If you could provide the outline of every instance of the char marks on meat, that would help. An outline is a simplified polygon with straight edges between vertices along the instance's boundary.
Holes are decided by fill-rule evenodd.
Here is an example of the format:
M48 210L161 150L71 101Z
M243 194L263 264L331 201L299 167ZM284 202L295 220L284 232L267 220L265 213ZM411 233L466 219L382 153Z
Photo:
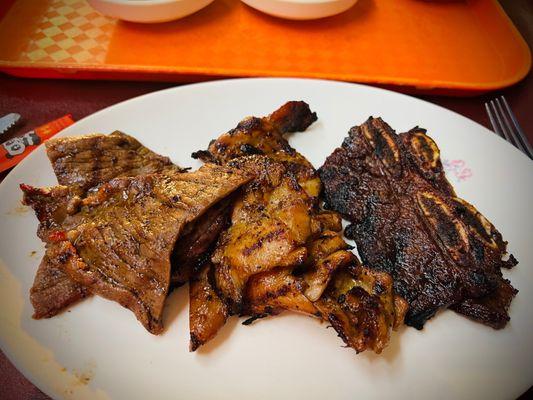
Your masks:
M193 153L193 157L238 169L254 176L253 180L243 188L234 205L229 228L221 234L212 256L209 275L203 275L191 290L191 296L208 295L214 306L195 313L192 305L201 303L191 297L191 346L193 350L215 335L230 313L250 316L246 323L287 310L296 311L324 319L333 325L345 343L359 352L369 348L379 353L388 342L391 328L396 327L402 319L406 308L404 300L394 295L391 278L385 273L377 273L362 267L340 235L341 221L339 214L319 209L320 179L310 162L290 146L285 137L286 133L305 130L317 117L304 102L289 102L265 118L248 117L235 128L211 142L207 150ZM362 283L365 275L371 283ZM192 315L202 315L194 320Z
M125 176L133 176L170 171L179 172L181 169L172 164L169 158L157 154L144 146L134 138L119 131L116 131L108 135L96 134L83 136L59 138L46 141L47 154L51 162L59 184L67 186L78 187L82 194L89 190L116 177Z
M222 164L239 157L257 154L262 155L271 155L280 151L294 156L297 152L290 146L284 135L294 132L300 132L306 130L317 118L316 113L310 111L309 106L303 101L292 101L287 103L270 115L262 118L254 117L245 118L233 129L211 142L207 150L197 151L192 156L206 162L213 162ZM307 165L312 166L305 160Z
M210 250L216 242L220 234L229 225L229 216L234 198L234 194L221 201L212 207L204 214L193 223L187 225L187 230L180 238L173 251L171 258L172 269L171 282L173 286L178 287L188 282L198 271L205 262L210 253Z
M71 280L62 270L50 264L52 252L57 260L57 246L53 247L49 243L47 230L60 230L68 209L73 207L82 195L113 178L121 176L132 176L162 172L177 172L182 169L172 164L168 158L158 155L142 145L133 137L117 131L109 135L96 134L76 137L69 137L52 139L46 142L47 153L59 183L66 186L56 188L53 193L42 196L37 192L33 192L34 202L30 196L25 197L35 209L39 219L41 214L54 216L40 226L39 237L47 244L46 253L39 267L32 286L30 298L35 311L34 319L52 317L73 303L90 294L85 288Z
M33 318L38 319L52 317L69 305L79 301L87 295L87 289L72 280L59 268L50 260L57 260L57 254L60 249L57 245L51 244L47 249L35 276L34 283L30 291L30 300L34 308Z
M194 351L199 347L214 337L219 330L225 323L229 315L229 310L226 304L222 300L215 289L212 264L207 260L198 273L191 278L189 289L190 305L189 317L190 333L190 351Z
M352 223L345 230L346 236L355 240L364 265L378 271L385 271L393 277L395 290L409 302L406 323L419 329L441 308L449 307L477 321L501 329L509 319L507 310L516 291L502 276L501 268L516 264L513 256L505 262L506 245L497 229L471 205L456 196L452 187L445 178L438 147L423 129L416 128L399 136L381 119L371 118L362 125L352 128L341 146L331 154L319 171L324 187L325 201L328 207L339 212Z
M68 210L79 200L78 196L65 186L59 186L49 189L41 189L21 184L21 188L24 193L24 204L32 207L40 223L37 234L46 246L45 253L36 273L30 293L30 300L34 309L33 318L37 319L53 317L70 305L91 294L86 288L72 280L67 274L52 261L60 259L59 254L62 249L49 239L61 236L63 222L68 215Z
M51 259L52 264L56 265L73 280L85 287L91 292L115 301L134 312L141 323L152 333L160 333L162 329L162 313L170 282L170 257L177 239L189 223L193 223L212 206L229 195L250 179L234 169L212 165L206 165L196 172L188 173L156 174L131 177L115 178L79 200L76 206L62 222L61 229L49 233L48 241L58 248L57 256ZM56 191L55 189L45 190L23 186L26 204L38 204L36 193L43 197ZM46 215L40 213L41 227L50 225Z
M297 183L295 177L288 173L284 165L264 156L250 156L232 161L229 165L254 175L254 183L244 188L244 194L237 201L234 207L229 229L222 234L213 255L212 260L215 265L215 277L216 283L224 298L231 307L233 313L240 313L243 305L243 293L249 278L258 273L267 272L276 267L293 267L303 263L306 256L305 244L311 233L311 220L312 200Z

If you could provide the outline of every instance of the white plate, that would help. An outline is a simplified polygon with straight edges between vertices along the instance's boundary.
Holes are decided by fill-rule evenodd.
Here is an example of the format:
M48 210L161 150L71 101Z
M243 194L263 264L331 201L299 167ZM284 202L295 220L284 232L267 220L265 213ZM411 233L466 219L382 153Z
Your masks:
M181 166L199 166L189 156L191 151L205 148L211 139L235 126L244 116L268 114L289 99L307 100L320 119L304 133L294 134L289 141L318 167L340 142L352 125L361 123L370 115L381 116L400 132L418 125L425 127L441 147L444 160L457 160L449 177L460 195L477 206L501 231L521 264L505 274L520 291L510 308L511 322L503 331L495 331L446 310L429 321L422 332L408 327L395 334L389 346L380 357L368 352L357 355L353 350L344 348L333 330L313 319L288 313L245 327L234 317L222 330L216 339L194 354L188 352L187 288L178 289L171 297L165 315L166 332L161 337L148 334L130 311L100 298L88 299L55 319L33 321L28 292L44 248L35 235L37 222L32 212L21 208L18 184L51 185L56 182L43 148L39 148L13 171L0 186L0 347L21 371L44 392L56 398L117 399L307 399L400 398L513 399L533 384L533 248L532 243L533 163L507 143L483 127L450 111L408 96L366 86L325 81L288 79L254 79L220 81L180 87L147 95L113 106L86 118L65 130L61 136L124 130L155 151L169 156Z

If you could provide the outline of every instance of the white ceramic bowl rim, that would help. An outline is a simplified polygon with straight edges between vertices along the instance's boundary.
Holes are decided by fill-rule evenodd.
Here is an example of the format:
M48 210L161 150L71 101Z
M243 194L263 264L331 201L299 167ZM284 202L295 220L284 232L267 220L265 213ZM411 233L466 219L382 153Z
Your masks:
M120 4L126 4L134 6L142 6L158 4L164 4L180 2L188 0L100 0L107 3ZM292 3L305 5L308 4L334 3L340 0L275 0L281 3Z
M102 2L113 4L122 5L126 5L134 7L141 7L154 5L158 5L176 3L185 2L190 0L99 0ZM323 1L319 0L317 1Z
M305 5L319 4L328 3L337 3L343 0L274 0L280 3L289 3Z

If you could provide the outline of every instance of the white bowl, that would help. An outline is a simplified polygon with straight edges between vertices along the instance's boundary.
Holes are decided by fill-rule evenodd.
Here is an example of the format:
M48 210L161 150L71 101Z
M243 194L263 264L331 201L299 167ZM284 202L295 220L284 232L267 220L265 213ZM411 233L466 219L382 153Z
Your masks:
M358 0L241 0L246 4L256 9L271 15L278 17L297 20L305 20L322 18L338 14L347 10L355 4Z
M191 14L205 7L215 0L88 0L88 2L94 9L107 16L127 21L147 23L165 22L181 18Z

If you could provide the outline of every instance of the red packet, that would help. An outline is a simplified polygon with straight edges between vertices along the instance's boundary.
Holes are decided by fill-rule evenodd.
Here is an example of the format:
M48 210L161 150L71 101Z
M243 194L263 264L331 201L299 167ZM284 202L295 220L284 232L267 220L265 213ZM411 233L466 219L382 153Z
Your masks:
M16 165L24 158L42 143L50 138L65 128L73 124L74 122L71 115L69 114L38 127L34 130L27 133L20 137L16 137L6 141L0 147L0 172L8 169Z

